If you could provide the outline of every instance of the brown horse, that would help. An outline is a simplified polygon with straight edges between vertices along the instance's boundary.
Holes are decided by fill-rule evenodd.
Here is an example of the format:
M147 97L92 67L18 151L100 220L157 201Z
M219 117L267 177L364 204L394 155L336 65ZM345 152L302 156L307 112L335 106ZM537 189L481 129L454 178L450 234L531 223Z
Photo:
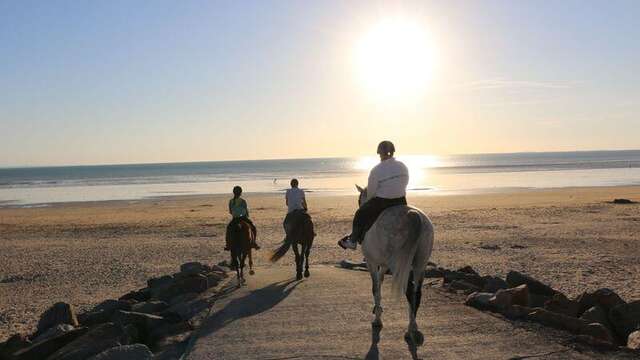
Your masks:
M296 268L296 279L301 280L303 276L303 264L304 266L304 277L309 277L309 256L315 235L313 223L310 216L306 212L292 213L292 226L282 245L271 254L270 261L274 263L285 255L289 248L293 245L293 250L295 254ZM297 246L300 245L300 250Z
M245 220L239 220L236 226L232 226L230 229L230 249L232 261L231 267L236 269L238 282L238 286L240 286L245 282L243 270L245 266L245 261L248 256L249 260L250 275L254 275L251 248L251 244L255 241L254 236L255 236L251 229L251 227Z

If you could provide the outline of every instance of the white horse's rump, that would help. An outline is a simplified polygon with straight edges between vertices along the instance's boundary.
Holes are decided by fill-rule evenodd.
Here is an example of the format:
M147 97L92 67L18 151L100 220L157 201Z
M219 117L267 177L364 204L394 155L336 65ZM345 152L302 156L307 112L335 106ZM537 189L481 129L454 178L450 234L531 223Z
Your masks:
M402 205L389 208L382 212L374 224L367 232L363 240L362 248L372 280L372 289L375 303L373 311L375 315L374 326L382 326L381 315L382 311L381 300L381 286L386 272L389 268L393 275L392 293L396 298L405 292L409 305L409 314L410 320L406 337L410 339L417 345L421 345L424 339L417 326L416 315L421 299L421 290L424 277L424 271L432 251L434 238L434 228L432 223L422 211L414 207ZM366 190L362 190L361 199L366 198Z

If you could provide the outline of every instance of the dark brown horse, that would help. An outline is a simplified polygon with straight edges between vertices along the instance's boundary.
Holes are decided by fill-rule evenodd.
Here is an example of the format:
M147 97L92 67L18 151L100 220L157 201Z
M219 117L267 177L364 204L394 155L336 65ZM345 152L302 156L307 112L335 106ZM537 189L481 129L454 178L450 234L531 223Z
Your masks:
M315 235L313 223L310 216L306 212L292 213L291 225L291 229L280 247L274 251L270 258L270 262L275 262L284 256L290 247L293 246L293 250L295 254L296 268L296 279L299 280L303 278L303 264L304 266L304 277L309 277L309 256Z
M253 265L251 253L251 245L254 240L253 237L254 235L249 224L243 220L239 220L236 226L232 226L230 229L230 247L232 262L232 268L236 268L238 282L238 286L240 286L245 282L243 270L245 266L246 257L249 257L249 266L251 276L254 273L252 267Z

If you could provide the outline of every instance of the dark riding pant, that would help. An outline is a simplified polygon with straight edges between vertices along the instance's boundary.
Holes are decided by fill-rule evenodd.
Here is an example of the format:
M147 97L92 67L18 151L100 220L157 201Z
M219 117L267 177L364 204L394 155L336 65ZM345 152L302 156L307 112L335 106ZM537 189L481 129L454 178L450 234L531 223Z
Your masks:
M360 243L362 242L366 233L375 222L380 214L387 208L400 205L407 205L406 197L389 199L374 197L362 205L356 212L354 217L351 237Z

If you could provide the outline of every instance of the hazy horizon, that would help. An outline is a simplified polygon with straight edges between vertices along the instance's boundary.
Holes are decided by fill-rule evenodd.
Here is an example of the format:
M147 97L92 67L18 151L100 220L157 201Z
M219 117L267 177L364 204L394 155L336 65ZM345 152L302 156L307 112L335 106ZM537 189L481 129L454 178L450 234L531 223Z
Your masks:
M487 0L483 1L324 2L306 3L280 1L231 3L155 1L132 4L125 1L97 3L21 1L0 3L0 53L8 55L0 69L0 126L0 167L162 163L258 159L357 157L375 154L375 145L384 138L396 142L399 154L468 154L618 150L637 149L640 122L640 58L640 29L636 26L640 3L635 1L574 1L552 2Z

